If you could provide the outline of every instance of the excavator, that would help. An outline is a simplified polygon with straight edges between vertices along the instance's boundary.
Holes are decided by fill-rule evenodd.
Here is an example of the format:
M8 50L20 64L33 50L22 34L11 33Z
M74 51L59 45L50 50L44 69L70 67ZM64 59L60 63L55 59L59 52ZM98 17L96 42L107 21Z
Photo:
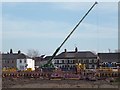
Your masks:
M85 18L88 14L93 8L97 3L98 5L98 2L95 2L90 8L87 12L81 19L77 24L68 35L61 44L55 51L51 57L46 64L45 64L41 67L43 70L46 69L51 69L49 68L54 69L57 68L53 65L52 61L61 48L70 37L77 28ZM78 69L80 65L79 64L75 66L77 67Z

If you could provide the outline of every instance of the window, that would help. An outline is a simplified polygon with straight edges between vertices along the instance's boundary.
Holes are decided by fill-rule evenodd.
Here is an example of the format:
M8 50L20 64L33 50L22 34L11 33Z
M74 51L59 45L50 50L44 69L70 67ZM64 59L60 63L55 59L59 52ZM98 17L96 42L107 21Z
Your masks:
M20 70L23 70L24 68L24 66L20 66Z
M76 63L74 59L73 62L74 65Z
M13 59L12 62L13 63L14 63Z
M59 61L58 59L56 63L59 63Z
M20 60L20 63L22 63L22 60Z
M83 60L81 58L81 63L83 63Z
M89 69L93 68L92 67L92 65L89 65Z
M65 63L68 63L67 59L66 61L65 59Z
M64 60L62 60L62 63L64 63Z
M96 66L92 65L92 69L93 68Z
M7 61L8 63L10 62L8 61Z
M94 59L94 63L97 63L97 61L98 60Z
M73 63L73 60L69 60L69 63Z
M112 67L117 67L117 64L114 62L112 62Z
M86 59L86 63L89 63L89 59Z
M26 63L26 60L24 60L24 63Z
M92 63L92 59L89 59L89 63Z
M62 65L62 69L63 68L66 66Z
M68 58L67 63L70 63L70 60Z
M84 63L86 63L86 60L83 60Z
M94 59L92 59L92 63L94 63Z

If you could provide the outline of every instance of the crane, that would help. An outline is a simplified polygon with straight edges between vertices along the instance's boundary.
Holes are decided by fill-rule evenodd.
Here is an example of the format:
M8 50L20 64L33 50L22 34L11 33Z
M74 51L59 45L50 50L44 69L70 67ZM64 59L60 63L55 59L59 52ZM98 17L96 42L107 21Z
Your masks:
M77 28L88 14L93 8L97 3L98 5L98 2L95 2L87 12L77 24L68 35L61 44L55 51L51 57L46 64L43 65L42 68L48 67L46 68L50 67L54 67L54 66L51 61L52 61L61 48L68 39Z

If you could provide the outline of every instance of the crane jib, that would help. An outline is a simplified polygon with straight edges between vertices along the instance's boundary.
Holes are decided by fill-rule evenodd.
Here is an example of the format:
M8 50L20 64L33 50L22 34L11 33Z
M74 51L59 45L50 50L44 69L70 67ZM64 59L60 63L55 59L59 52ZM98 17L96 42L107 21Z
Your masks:
M68 39L76 29L84 19L92 9L96 4L98 4L96 1L92 6L83 17L73 29L70 33L65 39L62 43L55 51L52 56L49 60L45 65L46 66L51 63L52 60L56 55L59 51L60 49Z

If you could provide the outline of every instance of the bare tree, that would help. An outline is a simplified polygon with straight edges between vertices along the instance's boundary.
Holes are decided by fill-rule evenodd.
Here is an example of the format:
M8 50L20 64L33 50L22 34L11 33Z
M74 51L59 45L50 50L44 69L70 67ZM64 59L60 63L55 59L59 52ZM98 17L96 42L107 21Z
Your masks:
M27 52L27 55L32 58L32 57L36 57L41 55L40 54L38 50L33 49L29 49Z

